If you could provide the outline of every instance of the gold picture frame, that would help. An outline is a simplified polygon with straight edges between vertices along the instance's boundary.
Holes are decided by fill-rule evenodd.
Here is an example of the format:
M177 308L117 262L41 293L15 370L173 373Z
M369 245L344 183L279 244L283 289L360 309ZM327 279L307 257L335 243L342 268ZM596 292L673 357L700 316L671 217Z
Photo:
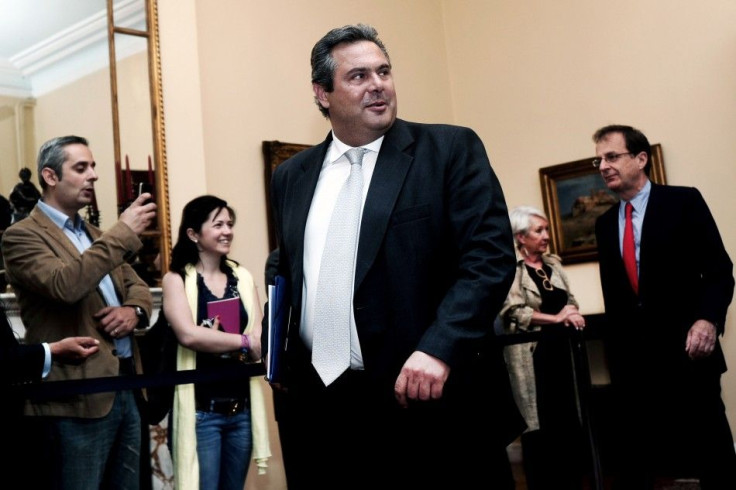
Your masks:
M270 185L272 176L276 167L297 153L314 145L291 143L286 143L275 140L271 141L262 141L262 148L265 166L264 168L265 188L267 204L267 215L269 246L269 250L273 250L278 246L278 242L273 221L270 194Z
M539 172L544 206L550 225L550 251L560 256L565 264L569 264L596 261L598 257L595 236L595 221L602 213L619 200L618 196L606 187L597 169L592 164L593 157L580 160L541 168ZM650 181L664 185L666 181L661 145L655 143L651 148L651 158Z

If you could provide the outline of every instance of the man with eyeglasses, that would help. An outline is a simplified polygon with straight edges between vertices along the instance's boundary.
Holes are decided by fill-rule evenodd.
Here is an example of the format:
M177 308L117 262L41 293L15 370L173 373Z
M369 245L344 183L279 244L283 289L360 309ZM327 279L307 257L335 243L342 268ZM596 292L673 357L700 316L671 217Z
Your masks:
M733 267L711 212L699 191L695 188L659 185L648 180L651 163L650 145L645 135L631 126L613 125L600 128L593 136L597 157L594 161L607 187L622 199L597 219L596 228L601 283L608 323L605 339L613 390L617 401L614 411L618 422L614 447L617 460L616 488L652 488L656 477L697 476L703 490L736 488L736 456L732 435L720 394L720 376L727 368L718 338L724 331L726 313L734 291Z

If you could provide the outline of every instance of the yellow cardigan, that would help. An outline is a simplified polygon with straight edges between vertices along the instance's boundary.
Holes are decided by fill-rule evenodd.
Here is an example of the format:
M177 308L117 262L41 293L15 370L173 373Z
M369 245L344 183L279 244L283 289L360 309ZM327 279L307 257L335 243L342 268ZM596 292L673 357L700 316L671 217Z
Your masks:
M196 448L195 384L176 385L173 414L174 452L173 458L176 487L179 490L199 490L199 471ZM259 474L265 474L268 459L271 455L264 398L259 377L251 377L250 382L250 402L253 449L252 455L256 462ZM253 307L260 307L253 304L253 295L254 284L252 276L246 269L229 262L238 281L238 290L248 316L248 322L245 332L250 332L254 325ZM185 291L196 325L197 303L198 294L197 287L197 275L194 266L186 266ZM177 353L177 370L190 370L196 368L196 352L183 346L179 345Z

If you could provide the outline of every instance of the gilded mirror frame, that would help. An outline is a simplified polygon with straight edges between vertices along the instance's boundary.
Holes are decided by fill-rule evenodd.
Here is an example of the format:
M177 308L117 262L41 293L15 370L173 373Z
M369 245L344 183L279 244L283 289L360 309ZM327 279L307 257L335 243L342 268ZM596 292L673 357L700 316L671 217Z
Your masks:
M125 34L145 38L147 42L149 88L150 94L153 156L157 210L157 225L155 233L159 239L159 261L160 271L159 280L167 270L170 261L171 241L167 163L166 159L165 130L163 112L163 94L162 90L157 0L144 0L146 16L146 30L139 30L115 25L113 0L107 0L107 15L110 82L112 109L114 156L116 162L121 162L122 151L121 146L118 92L117 61L115 47L115 34Z

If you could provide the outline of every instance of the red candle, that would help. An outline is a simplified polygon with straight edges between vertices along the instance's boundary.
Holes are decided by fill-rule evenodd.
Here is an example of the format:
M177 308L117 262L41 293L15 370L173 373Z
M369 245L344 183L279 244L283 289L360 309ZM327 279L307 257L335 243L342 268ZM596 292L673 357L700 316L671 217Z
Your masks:
M126 153L125 160L126 167L125 190L125 194L126 200L132 200L133 196L132 189L132 177L129 162L129 157Z
M123 204L123 194L122 190L123 182L123 177L120 162L116 160L115 163L115 172L116 186L117 202L119 206Z
M152 160L150 155L148 155L148 180L151 187L152 189L154 186L154 180L152 164Z

